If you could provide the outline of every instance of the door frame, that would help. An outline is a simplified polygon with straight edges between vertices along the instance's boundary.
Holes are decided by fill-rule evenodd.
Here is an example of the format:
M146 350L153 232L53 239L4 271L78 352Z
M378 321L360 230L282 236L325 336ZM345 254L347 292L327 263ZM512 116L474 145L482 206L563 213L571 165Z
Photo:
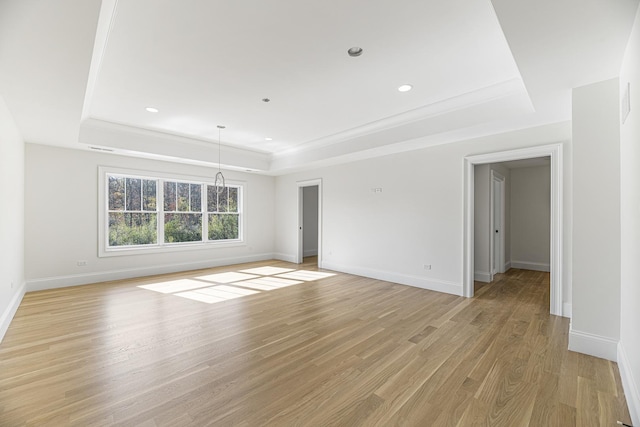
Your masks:
M505 177L499 173L492 169L491 171L490 209L490 268L490 283L494 278L494 265L496 264L495 255L495 247L494 230L496 229L495 218L495 200L497 196L500 201L500 212L498 228L500 229L499 237L500 245L497 262L498 266L496 273L504 273L505 257L505 203L506 199L505 194ZM494 189L494 182L498 182L500 187L499 192L501 194L496 195Z
M463 238L464 242L463 251L463 297L473 297L474 293L474 199L474 165L549 156L551 160L551 202L550 217L551 221L550 234L550 313L559 316L563 315L563 227L563 143L552 144L506 151L467 156L464 160L464 211Z
M308 187L317 186L318 188L318 267L322 268L322 199L322 178L307 180L297 182L298 202L298 238L296 258L296 263L300 264L303 262L304 254L303 231L303 218L304 220L303 207L304 203L303 196L303 191L304 187Z

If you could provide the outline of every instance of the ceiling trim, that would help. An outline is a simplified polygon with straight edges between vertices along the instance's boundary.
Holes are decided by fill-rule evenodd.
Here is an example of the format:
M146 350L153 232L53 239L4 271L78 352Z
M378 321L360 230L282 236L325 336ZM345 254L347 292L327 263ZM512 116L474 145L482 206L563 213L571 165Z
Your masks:
M416 122L432 118L511 96L516 95L526 94L531 110L534 110L523 82L521 78L513 78L496 84L468 92L392 116L388 117L351 129L301 144L293 148L274 153L275 157L284 156L288 154L331 145Z
M146 157L151 158L198 164L218 165L217 141L208 141L176 135L89 118L84 120L80 126L79 143L89 146L111 149L120 154L129 153L138 157ZM268 171L270 164L270 154L253 151L236 146L221 144L221 154L222 166L229 169L237 169L255 171Z
M90 116L94 90L103 61L105 51L108 43L108 39L112 29L115 20L115 16L118 0L102 0L96 31L92 56L89 71L87 85L82 109L81 122Z

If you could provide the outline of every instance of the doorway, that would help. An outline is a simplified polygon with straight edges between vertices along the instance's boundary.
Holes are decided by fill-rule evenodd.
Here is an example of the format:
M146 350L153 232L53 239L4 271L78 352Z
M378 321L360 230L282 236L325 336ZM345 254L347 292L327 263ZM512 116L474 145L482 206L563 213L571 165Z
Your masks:
M305 258L310 261L317 257L316 265L320 268L322 264L321 260L322 256L321 244L322 228L321 230L322 206L322 183L320 179L298 182L298 240L297 263L301 263L305 262Z
M462 296L473 297L474 293L474 171L475 165L533 158L550 156L551 184L550 227L550 314L563 316L563 302L562 298L563 278L562 262L563 254L563 216L562 212L563 200L563 178L562 144L547 145L465 157L464 172L464 220L463 287Z

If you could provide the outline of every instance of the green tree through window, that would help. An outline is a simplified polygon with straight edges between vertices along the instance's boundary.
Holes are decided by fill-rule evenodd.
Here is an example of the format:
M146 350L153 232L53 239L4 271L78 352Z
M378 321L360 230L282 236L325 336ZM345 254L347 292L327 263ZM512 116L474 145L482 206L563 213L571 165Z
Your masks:
M242 187L238 185L229 185L220 192L216 191L216 187L205 183L192 182L146 177L107 174L107 196L108 240L107 247L114 248L133 246L161 246L179 243L233 241L242 239L241 220L241 201ZM158 204L158 200L164 201Z
M109 201L108 212L109 246L147 245L157 243L156 181L154 180L109 175L108 179L109 191L108 197Z
M202 207L200 193L201 195L202 184L196 184L184 182L164 182L165 192L164 237L165 243L172 243L202 241ZM168 200L167 195L171 197L175 197L175 200Z
M238 193L238 187L225 187L219 194L216 190L216 186L207 185L208 205L208 239L212 241L221 240L231 240L239 238L240 232Z

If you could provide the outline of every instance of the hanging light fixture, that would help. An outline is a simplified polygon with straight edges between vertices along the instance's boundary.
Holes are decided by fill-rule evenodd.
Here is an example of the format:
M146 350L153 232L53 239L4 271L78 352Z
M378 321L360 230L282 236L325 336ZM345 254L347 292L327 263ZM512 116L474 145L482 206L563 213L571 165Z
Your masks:
M216 174L214 183L216 188L216 193L220 194L224 191L225 185L225 179L221 171L221 130L226 128L222 125L217 125L219 135L218 142L218 161L219 165L217 174Z

